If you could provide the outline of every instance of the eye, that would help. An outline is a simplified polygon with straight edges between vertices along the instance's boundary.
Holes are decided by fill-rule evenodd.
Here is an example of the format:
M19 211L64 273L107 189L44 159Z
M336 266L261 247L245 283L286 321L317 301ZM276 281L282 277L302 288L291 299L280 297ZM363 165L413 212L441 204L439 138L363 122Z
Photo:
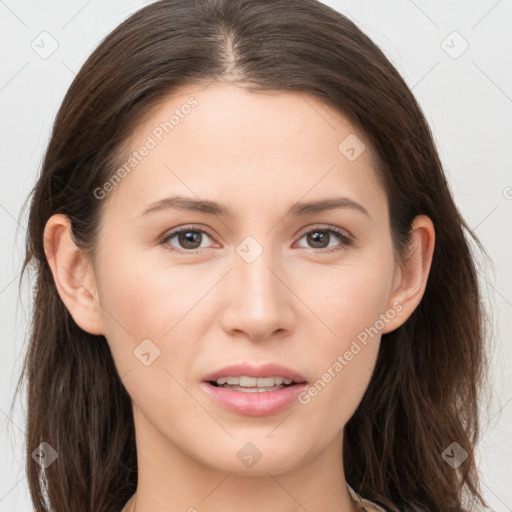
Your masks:
M342 230L335 228L315 228L304 233L301 238L307 237L307 243L312 244L314 249L319 249L321 252L328 253L342 250L351 245L353 241L351 237ZM341 247L340 244L332 246L325 244L331 241L333 234L341 243Z
M192 254L194 254L196 249L200 249L203 241L203 234L211 238L209 234L204 230L186 226L165 234L161 241L162 244L170 244L171 239L177 238L177 242L182 246L177 248L176 248L171 245L171 250L175 250Z
M167 233L162 236L160 243L168 246L171 250L190 254L194 254L205 248L202 244L204 241L204 235L209 238L213 238L207 231L189 226L185 226ZM319 252L328 253L345 249L353 243L352 238L342 230L335 228L322 228L318 227L308 231L303 234L300 239L307 237L307 242L313 245L312 249L318 249ZM338 239L340 243L334 245L330 245L333 236ZM176 247L170 243L175 237L180 247Z

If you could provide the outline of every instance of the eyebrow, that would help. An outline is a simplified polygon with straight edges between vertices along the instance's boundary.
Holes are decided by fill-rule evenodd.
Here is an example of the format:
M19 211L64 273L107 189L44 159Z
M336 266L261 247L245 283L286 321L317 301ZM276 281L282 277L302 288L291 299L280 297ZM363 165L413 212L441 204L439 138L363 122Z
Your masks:
M196 212L225 217L232 217L232 214L226 206L211 200L196 199L183 196L172 196L152 203L137 216L141 217L150 213L170 208ZM300 202L290 207L284 216L301 216L341 208L349 208L360 212L371 218L368 212L362 205L347 197L337 197L335 198L328 198L316 201L308 202Z

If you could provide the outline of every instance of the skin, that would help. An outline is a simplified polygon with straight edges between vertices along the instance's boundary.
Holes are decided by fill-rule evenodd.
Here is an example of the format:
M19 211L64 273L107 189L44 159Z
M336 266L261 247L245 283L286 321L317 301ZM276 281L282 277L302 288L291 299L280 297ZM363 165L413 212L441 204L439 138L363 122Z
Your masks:
M138 489L122 512L206 511L222 512L271 510L275 512L359 511L346 489L342 455L344 426L356 410L372 377L382 333L393 331L408 319L422 298L432 259L435 235L431 220L424 216L415 217L411 255L402 267L395 261L390 234L387 197L378 180L374 155L364 136L346 118L310 95L291 93L254 93L234 84L214 83L207 87L194 85L177 90L135 130L126 148L139 149L155 128L193 95L199 103L103 200L103 214L95 261L88 261L71 240L69 220L59 213L49 220L44 233L48 258L60 296L78 325L87 332L105 335L119 373L133 404L139 471ZM391 309L397 313L308 404L295 403L283 411L266 417L252 417L230 412L217 405L199 388L205 374L236 362L276 362L300 371L311 384L317 381L362 332ZM139 216L150 203L175 194L221 202L231 210L232 218L170 209ZM298 202L318 200L343 195L362 205L369 215L352 208L342 208L299 217L285 216L286 209ZM159 236L177 227L188 225L208 232L197 234L196 250L177 236L161 244ZM160 349L160 355L147 367L133 353L137 346L148 337ZM351 133L367 146L360 156L351 162L337 147ZM254 238L264 252L249 264L235 250L248 235ZM308 232L335 227L351 235L354 243L346 246L333 232L315 244ZM249 441L263 454L253 467L245 467L236 454Z

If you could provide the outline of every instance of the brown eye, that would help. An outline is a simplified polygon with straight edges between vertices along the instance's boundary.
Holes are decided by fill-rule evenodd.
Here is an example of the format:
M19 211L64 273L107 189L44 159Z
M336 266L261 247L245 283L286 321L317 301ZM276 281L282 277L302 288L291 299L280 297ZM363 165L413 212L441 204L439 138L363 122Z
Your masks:
M198 253L200 249L209 248L206 246L200 247L205 240L204 234L208 238L213 239L205 230L186 226L169 232L161 239L161 243L165 245L170 249L174 251L192 254ZM352 242L352 238L348 236L345 232L334 228L316 228L304 233L301 238L306 238L308 247L321 253L329 253L347 248ZM175 238L176 242L170 243ZM334 244L330 243L334 240Z
M172 250L187 252L192 252L201 248L201 244L204 240L203 234L210 237L206 231L189 227L185 227L173 231L167 234L162 240L162 244L168 244ZM176 238L177 240L178 247L168 242Z
M317 249L324 252L331 252L343 249L352 243L352 239L340 230L331 228L316 228L303 234L301 239L305 237L310 249ZM337 240L342 243L329 245L332 239Z
M324 230L324 231L315 230L307 234L307 239L308 243L312 245L313 248L318 248L318 249L328 247L324 244L330 242L331 235Z

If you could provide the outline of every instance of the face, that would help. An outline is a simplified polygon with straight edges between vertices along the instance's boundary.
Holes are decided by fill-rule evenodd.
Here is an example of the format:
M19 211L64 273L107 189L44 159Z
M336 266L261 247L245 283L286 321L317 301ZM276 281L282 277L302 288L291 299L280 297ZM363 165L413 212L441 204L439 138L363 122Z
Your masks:
M176 451L204 466L239 473L280 473L311 461L331 445L341 452L343 429L359 404L372 376L382 333L395 329L400 307L394 294L399 277L390 236L387 197L377 178L375 159L364 136L342 115L310 96L292 93L253 93L235 85L214 83L206 87L185 87L171 96L136 129L127 146L126 167L119 182L107 184L97 195L105 194L100 235L93 273L101 305L101 323L121 379L132 399L138 442L144 443L148 457ZM257 369L269 363L281 365L301 376L306 384L290 386L286 391L250 392L223 390L204 382L209 375L230 365L245 364ZM172 197L219 203L219 211L192 209L162 201ZM336 208L314 208L311 204L338 200ZM231 371L223 375L247 375L248 371ZM251 466L247 455L262 458ZM228 395L228 404L216 399ZM273 369L275 377L286 371Z

